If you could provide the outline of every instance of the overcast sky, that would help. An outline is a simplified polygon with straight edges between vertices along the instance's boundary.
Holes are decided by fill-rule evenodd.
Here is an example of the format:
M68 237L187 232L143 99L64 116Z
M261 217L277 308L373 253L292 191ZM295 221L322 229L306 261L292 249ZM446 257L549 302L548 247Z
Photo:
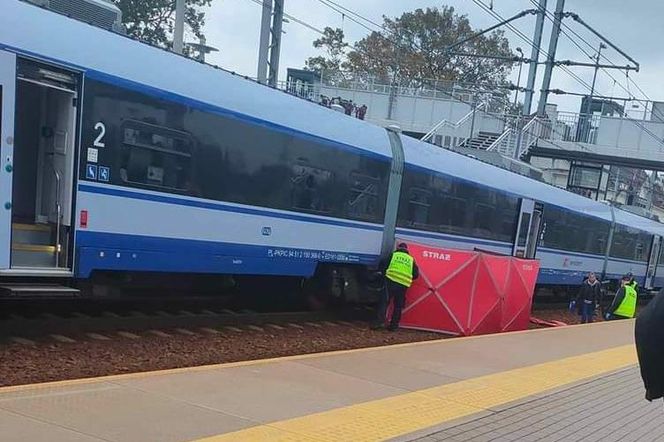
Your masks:
M664 100L664 28L661 21L664 16L664 2L660 0L567 0L565 9L576 13L640 63L642 71L629 74L653 100ZM255 77L258 47L261 7L252 0L213 0L213 6L208 10L205 31L209 44L220 49L219 53L208 56L208 61L239 73ZM473 27L484 28L495 24L496 20L477 6L472 0L333 0L338 3L376 22L382 22L382 16L395 17L406 11L446 4L454 6L458 13L467 15ZM318 0L285 0L285 11L321 30L326 26L342 27L350 43L355 42L367 34L367 30L325 6ZM285 69L289 67L302 68L306 57L319 54L312 46L312 42L320 34L299 24L292 22L284 25L286 33L282 38L281 71L280 79L285 79ZM493 0L494 10L505 18L524 10L534 7L530 0ZM588 93L587 89L560 69L555 69L551 87L579 93ZM562 34L556 58L589 62L588 58ZM622 97L629 95L601 70L596 87L598 94ZM559 104L561 110L578 111L581 99L557 96L549 100ZM570 18L565 22L596 48L600 41ZM533 34L535 22L534 15L516 21L516 26L530 38ZM521 47L529 56L531 48L513 32L507 31L512 48ZM572 68L588 84L592 83L593 68ZM611 48L603 52L616 64L625 64L626 60ZM542 46L548 50L551 22L547 20ZM624 71L610 71L621 84L626 84ZM548 10L554 11L556 0L548 0ZM590 47L580 40L580 45L590 52ZM540 76L536 85L538 92L542 80ZM525 83L526 71L525 66L521 84ZM633 86L629 86L632 93L639 94ZM516 68L512 74L516 83ZM486 5L491 0L483 0Z

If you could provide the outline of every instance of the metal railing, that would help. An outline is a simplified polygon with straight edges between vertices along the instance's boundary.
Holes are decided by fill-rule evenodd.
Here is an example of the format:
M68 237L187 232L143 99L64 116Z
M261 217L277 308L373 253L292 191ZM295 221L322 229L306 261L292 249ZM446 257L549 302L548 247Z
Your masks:
M452 122L444 118L431 128L420 140L423 141L427 141L437 133L442 127L446 126L451 128L455 130L459 129L465 125L470 121L472 121L473 115L482 110L486 107L486 103L480 103L475 109L471 109L469 112L456 122ZM473 134L470 134L470 138L472 138Z
M359 75L351 73L344 73L330 74L324 71L320 75L320 84L325 87L338 88L379 93L394 93L402 95L431 98L454 98L469 102L474 93L489 93L497 95L505 95L505 93L477 83L467 83L455 81L420 78L394 82L387 79L369 75Z
M509 127L485 150L490 151L496 151L502 154L510 157L514 157L514 148L515 144L513 140L513 136L515 132L513 128Z
M449 138L454 140L453 145L459 145L476 136L482 130L501 134L487 148L512 158L518 158L525 153L540 139L557 142L584 144L607 144L607 137L632 137L634 142L627 140L625 146L648 146L662 144L661 139L656 139L660 126L664 121L664 106L655 106L661 103L648 103L639 118L635 118L635 111L626 108L615 110L607 108L598 113L553 112L544 117L519 116L509 115L500 99L502 91L483 91L480 85L440 80L418 80L413 84L392 84L373 77L339 77L329 76L324 73L319 81L312 84L299 81L280 81L277 87L299 97L323 104L325 100L322 94L334 96L336 92L332 89L337 88L340 96L349 96L341 90L380 93L428 99L445 99L460 102L472 107L472 102L480 102L475 111L471 109L456 122L449 120L449 116L432 126L431 122L436 120L432 110L431 118L415 119L416 106L412 106L413 120L402 115L400 123L405 124L410 132L426 133L421 140L442 144L443 137L447 147ZM394 124L393 119L380 117L380 107L375 109L369 102L368 120L380 125ZM623 130L623 122L630 123L649 136L633 136L634 129L627 124Z
M551 135L555 133L552 129L552 122L539 117L519 116L511 116L506 119L506 128L502 134L487 148L487 151L496 151L506 156L513 158L519 158L528 152L528 151L540 138L551 139ZM531 119L524 124L525 118Z

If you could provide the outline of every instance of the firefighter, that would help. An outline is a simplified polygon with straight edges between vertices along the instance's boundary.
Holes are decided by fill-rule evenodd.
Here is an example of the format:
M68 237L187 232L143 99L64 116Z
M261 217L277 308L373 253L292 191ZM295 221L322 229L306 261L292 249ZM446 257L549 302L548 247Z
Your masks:
M393 311L388 330L393 331L398 329L403 307L405 304L406 291L412 284L413 280L417 279L419 275L419 271L416 263L413 257L409 254L407 245L401 242L391 256L389 263L385 268L384 274L386 279L386 290L381 294L376 321L373 326L374 329L383 327L385 323L387 308L390 302L393 302Z

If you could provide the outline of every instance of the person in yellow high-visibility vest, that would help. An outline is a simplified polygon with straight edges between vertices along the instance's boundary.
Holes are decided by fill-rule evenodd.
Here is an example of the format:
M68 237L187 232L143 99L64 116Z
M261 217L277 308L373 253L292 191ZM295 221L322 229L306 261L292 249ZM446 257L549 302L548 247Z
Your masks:
M393 311L388 330L393 331L398 329L403 307L405 303L406 290L411 286L413 281L419 277L419 270L414 258L409 254L407 245L401 242L392 254L388 264L382 266L386 280L385 292L381 293L376 320L373 326L374 329L381 328L385 325L387 308L390 302L393 302Z
M607 311L605 319L609 320L626 319L634 318L636 314L637 298L637 292L632 282L632 277L628 274L621 279L621 287L618 291L611 305Z

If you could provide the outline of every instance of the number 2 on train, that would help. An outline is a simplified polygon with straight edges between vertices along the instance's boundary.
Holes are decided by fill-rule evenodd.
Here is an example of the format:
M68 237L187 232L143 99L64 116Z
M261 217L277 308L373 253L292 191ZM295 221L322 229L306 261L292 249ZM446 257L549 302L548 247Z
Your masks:
M97 122L94 127L95 131L99 131L99 133L96 138L93 144L95 148L96 147L105 147L105 143L102 141L105 135L106 130L105 125L101 122Z

